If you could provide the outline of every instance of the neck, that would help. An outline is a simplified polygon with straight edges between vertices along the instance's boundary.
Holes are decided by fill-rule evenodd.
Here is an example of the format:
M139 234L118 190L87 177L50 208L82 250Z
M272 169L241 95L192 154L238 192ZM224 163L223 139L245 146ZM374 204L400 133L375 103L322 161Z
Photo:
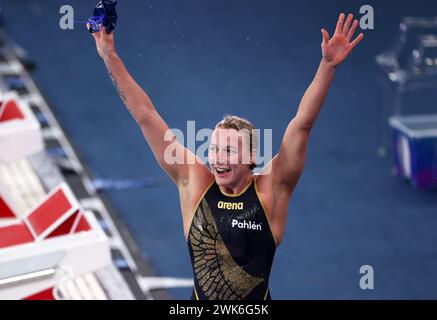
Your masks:
M219 186L220 189L223 193L231 195L235 195L241 193L249 184L250 183L253 176L252 173L246 175L235 184L236 185Z

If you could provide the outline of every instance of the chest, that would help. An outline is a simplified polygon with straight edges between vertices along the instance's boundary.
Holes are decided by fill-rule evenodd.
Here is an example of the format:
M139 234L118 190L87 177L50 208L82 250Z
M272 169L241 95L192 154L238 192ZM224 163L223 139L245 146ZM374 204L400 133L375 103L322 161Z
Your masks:
M245 257L252 258L259 254L260 244L272 244L272 234L262 205L255 192L250 192L253 190L249 190L242 197L223 197L221 194L212 192L206 195L205 198L211 213L214 227L220 240L229 248L233 257L237 259Z

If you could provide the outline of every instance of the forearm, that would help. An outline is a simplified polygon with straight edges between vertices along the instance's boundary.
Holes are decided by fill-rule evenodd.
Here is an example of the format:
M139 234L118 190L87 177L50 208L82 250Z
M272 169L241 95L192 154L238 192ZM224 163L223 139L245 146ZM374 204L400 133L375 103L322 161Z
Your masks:
M142 124L146 122L154 108L153 104L148 96L140 86L136 82L129 73L121 60L116 53L109 55L103 59L110 77L122 101L130 112L138 124Z
M300 103L294 122L301 128L306 130L310 130L315 122L322 107L335 74L335 68L323 59L321 61L314 79L306 91Z

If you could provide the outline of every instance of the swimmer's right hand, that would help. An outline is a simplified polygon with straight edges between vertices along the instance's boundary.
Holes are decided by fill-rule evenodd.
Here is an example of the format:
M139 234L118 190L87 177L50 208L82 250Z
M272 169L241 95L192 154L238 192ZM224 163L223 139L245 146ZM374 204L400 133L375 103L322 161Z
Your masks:
M100 57L104 60L116 55L115 47L114 42L114 34L113 32L109 33L109 34L105 32L105 28L103 28L99 31L94 33L91 33L95 40L97 51Z

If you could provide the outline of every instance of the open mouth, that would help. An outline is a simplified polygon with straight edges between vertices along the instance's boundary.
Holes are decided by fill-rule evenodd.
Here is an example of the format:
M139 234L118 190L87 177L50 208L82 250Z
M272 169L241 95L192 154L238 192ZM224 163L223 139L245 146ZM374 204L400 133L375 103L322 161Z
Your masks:
M224 175L230 172L232 170L229 168L224 168L216 167L215 169L216 173L220 176Z

